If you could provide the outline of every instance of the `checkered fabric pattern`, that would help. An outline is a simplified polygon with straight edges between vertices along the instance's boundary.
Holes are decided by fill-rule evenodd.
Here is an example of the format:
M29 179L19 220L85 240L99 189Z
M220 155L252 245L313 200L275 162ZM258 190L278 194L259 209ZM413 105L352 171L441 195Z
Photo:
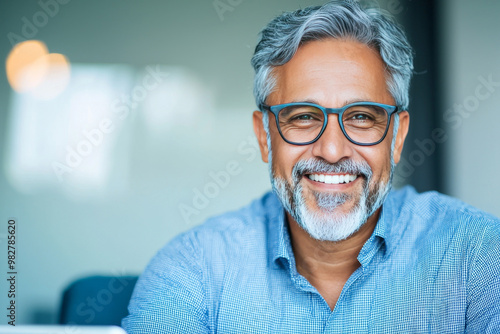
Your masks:
M358 259L361 265L347 281L333 311L313 286L297 272L283 208L274 194L270 193L241 210L210 219L205 223L173 239L154 257L139 280L129 306L130 315L121 322L127 333L405 333L500 333L500 221L496 218L449 197L433 192L418 194L409 186L390 194L385 202L375 230L360 252Z

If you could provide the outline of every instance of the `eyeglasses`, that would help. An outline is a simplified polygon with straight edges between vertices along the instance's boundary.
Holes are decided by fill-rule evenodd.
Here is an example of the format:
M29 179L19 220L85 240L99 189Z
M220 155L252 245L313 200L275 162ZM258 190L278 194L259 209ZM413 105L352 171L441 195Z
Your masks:
M288 143L295 145L305 145L312 144L320 138L324 131L328 123L328 114L337 114L340 126L343 133L348 140L356 145L367 146L375 145L383 141L387 133L389 127L392 114L400 112L399 107L371 102L356 102L345 106L341 108L327 108L311 103L292 103L269 106L262 104L260 109L272 112L275 116L279 132L282 138Z

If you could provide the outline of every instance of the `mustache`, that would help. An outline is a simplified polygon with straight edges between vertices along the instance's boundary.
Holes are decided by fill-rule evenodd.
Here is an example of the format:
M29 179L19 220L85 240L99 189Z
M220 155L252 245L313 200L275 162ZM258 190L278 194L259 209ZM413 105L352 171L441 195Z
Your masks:
M354 161L349 159L345 159L332 164L322 160L312 158L310 159L298 161L293 168L292 173L292 177L295 184L297 184L304 175L309 174L332 173L343 173L357 175L362 175L369 181L373 173L371 167L364 161Z

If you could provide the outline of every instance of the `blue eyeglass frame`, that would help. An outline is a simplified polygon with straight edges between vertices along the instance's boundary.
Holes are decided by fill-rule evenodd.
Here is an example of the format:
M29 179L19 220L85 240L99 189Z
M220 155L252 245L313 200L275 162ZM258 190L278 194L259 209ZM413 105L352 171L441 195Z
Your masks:
M402 111L398 106L389 105L372 102L357 102L346 105L340 108L327 108L313 103L303 102L299 102L295 103L290 103L271 106L263 104L260 105L260 111L269 111L274 114L278 130L283 140L288 143L294 145L302 146L311 144L317 141L322 135L328 123L328 114L337 114L340 127L345 137L351 142L357 145L364 146L371 146L376 145L383 141L385 138L389 129L391 120L393 114ZM388 122L382 138L378 141L373 143L362 143L355 141L349 137L345 130L342 118L344 112L349 108L357 105L370 105L383 108L388 113ZM302 143L298 143L287 140L281 131L279 124L278 114L283 109L290 106L295 106L297 105L303 105L316 107L322 111L324 115L324 122L321 130L316 138L308 142Z

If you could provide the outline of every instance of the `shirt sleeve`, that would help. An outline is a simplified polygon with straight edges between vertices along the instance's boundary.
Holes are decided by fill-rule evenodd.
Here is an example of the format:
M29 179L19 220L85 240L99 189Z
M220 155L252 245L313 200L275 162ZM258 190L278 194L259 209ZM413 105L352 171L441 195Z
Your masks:
M479 237L469 275L466 322L466 333L500 333L500 221L494 221L493 225L489 225L484 231L483 235Z
M197 254L198 248L194 245L193 240L185 234L176 238L164 247L151 261L139 279L135 288L128 309L130 314L122 320L122 326L129 334L158 333L209 333L206 300L203 288L203 274Z

